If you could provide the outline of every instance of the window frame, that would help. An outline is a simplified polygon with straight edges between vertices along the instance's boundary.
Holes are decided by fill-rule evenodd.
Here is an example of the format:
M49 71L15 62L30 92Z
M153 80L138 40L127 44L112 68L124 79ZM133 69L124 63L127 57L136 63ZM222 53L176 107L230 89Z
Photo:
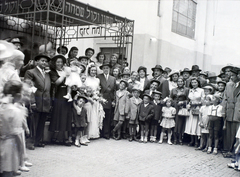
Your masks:
M187 14L182 13L180 10L180 4L178 5L178 9L175 9L175 3L179 3L183 0L173 0L172 15L172 22L171 31L179 35L186 37L190 39L194 39L195 37L196 22L197 6L197 1L195 0L184 0L188 2L187 7ZM179 17L181 17L183 19L185 18L186 20L185 25L180 23L181 19L179 21ZM189 7L190 1L192 4L192 5L191 9L192 13L190 17L189 10L190 12ZM185 30L184 34L181 30L181 28L185 28ZM188 23L192 23L191 26L192 27L188 27ZM175 18L176 20L173 19ZM190 30L192 31L189 31Z

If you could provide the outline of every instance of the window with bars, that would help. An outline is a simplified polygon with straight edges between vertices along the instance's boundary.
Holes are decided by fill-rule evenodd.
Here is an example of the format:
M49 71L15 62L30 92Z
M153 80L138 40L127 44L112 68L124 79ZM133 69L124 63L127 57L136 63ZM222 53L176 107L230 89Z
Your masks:
M197 4L195 0L173 0L173 8L172 27L172 32L174 32L183 36L193 39L195 34L195 30L196 14L196 8Z

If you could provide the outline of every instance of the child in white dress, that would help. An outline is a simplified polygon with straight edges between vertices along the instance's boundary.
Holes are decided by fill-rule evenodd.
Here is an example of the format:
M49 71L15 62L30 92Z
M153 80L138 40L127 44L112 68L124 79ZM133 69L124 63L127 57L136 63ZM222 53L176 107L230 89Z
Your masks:
M72 91L72 87L74 86L78 88L82 86L81 77L80 79L80 74L83 70L83 68L80 62L74 60L70 63L70 67L65 67L64 69L66 73L66 78L65 83L68 87L67 88L67 95L63 96L64 98L68 99L69 103L70 102L72 101L72 97L71 95Z
M176 109L173 107L172 106L172 99L170 98L165 98L166 106L165 105L162 109L162 116L163 118L161 123L160 126L162 126L162 131L160 136L160 140L159 143L161 144L163 141L164 132L167 130L168 130L168 144L171 145L172 145L171 139L172 135L172 130L171 130L174 126L175 128L175 123L174 118L176 113Z
M199 125L201 128L201 133L200 146L195 150L200 150L207 151L207 147L208 147L207 144L209 133L208 127L209 117L208 115L209 113L211 102L211 96L209 95L205 97L204 101L205 105L201 106L200 110L199 111ZM205 150L202 149L206 148Z

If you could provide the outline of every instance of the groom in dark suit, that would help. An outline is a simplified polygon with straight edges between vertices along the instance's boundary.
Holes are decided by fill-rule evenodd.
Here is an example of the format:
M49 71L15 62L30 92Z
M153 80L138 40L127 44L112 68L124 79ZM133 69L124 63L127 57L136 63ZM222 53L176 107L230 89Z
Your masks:
M35 58L36 67L30 70L26 71L24 79L26 80L27 79L32 81L37 89L35 93L36 109L34 116L34 129L35 129L33 133L35 137L35 146L40 147L44 147L45 145L41 142L43 139L43 135L46 118L50 110L51 105L50 90L51 86L51 82L50 77L48 73L45 73L45 68L50 60L49 56L42 54L38 54Z
M103 128L101 134L101 136L107 139L111 138L110 137L111 130L112 110L112 104L114 99L116 88L116 80L114 76L109 75L110 69L110 64L108 63L103 63L102 67L101 65L99 69L103 70L103 74L98 75L98 77L100 81L101 91L100 91L104 99L108 100L107 101L103 106L105 114L105 117L103 121Z

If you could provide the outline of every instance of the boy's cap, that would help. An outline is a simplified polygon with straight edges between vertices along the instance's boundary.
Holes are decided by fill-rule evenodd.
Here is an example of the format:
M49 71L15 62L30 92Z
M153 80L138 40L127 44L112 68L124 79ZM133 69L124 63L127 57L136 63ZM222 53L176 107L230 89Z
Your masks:
M126 86L127 88L129 84L128 82L124 80L120 80L120 83L124 82Z

